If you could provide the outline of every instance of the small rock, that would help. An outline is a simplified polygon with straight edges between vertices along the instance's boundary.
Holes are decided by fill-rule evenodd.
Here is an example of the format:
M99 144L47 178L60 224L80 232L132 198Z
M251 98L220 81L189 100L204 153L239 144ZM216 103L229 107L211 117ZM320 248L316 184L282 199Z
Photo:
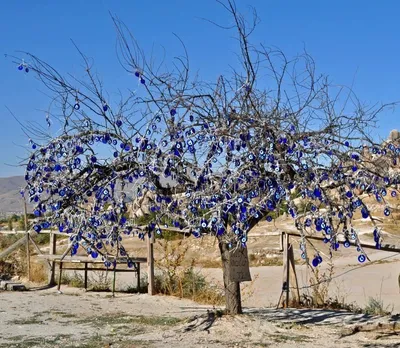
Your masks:
M18 283L14 283L8 282L6 285L6 290L11 291L25 291L26 289L25 285Z

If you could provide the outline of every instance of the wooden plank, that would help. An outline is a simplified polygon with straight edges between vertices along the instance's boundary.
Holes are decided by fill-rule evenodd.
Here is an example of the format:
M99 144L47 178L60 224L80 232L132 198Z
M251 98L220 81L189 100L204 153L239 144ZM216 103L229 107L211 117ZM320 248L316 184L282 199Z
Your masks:
M64 270L77 271L85 271L85 268L83 267L72 267L64 266L66 265L62 262L61 264L63 264L62 268L63 272ZM89 268L89 266L87 270L88 272L93 271L100 271L109 272L114 270L110 268ZM137 273L137 270L135 269L130 268L128 269L119 269L119 268L114 272L119 273L123 272L121 273L133 272Z
M63 233L65 232L60 232L48 230L42 230L41 229L40 234L48 234L52 233L54 234L67 236L69 234ZM22 230L14 231L6 231L0 230L0 234L24 234L27 232ZM37 235L38 234L36 231L32 230L29 231Z
M238 283L246 281L251 281L251 277L248 256L248 252L247 248L238 247L230 251L228 265L229 263L229 281Z
M100 259L94 259L88 256L67 256L61 257L64 255L48 255L42 254L44 255L38 255L36 256L40 259L46 259L52 261L58 261L62 260L65 262L79 262L98 263L100 264L105 263ZM129 259L133 262L147 263L147 258L141 257L137 257L139 258L133 258ZM120 258L116 258L117 263L127 263L128 259L128 258L126 257L118 257ZM114 257L110 257L107 259L111 260L114 260Z
M9 235L25 234L27 232L25 231L0 231L0 234Z
M33 239L31 235L29 233L30 242L31 242L38 253L38 255L42 255L43 254L39 247L38 247L36 243ZM46 264L50 271L51 265L51 263L47 260L46 259Z
M281 236L282 232L280 231L276 231L278 232L274 232L258 233L259 234L252 233L250 232L247 237L250 238L268 237L275 236Z
M13 244L1 252L0 253L0 260L6 257L13 252L18 248L25 244L26 244L26 236L23 236ZM29 232L31 235L37 232ZM23 233L26 235L26 232Z
M381 246L379 250L383 251L394 252L400 252L400 246L387 244L385 244ZM360 245L362 248L371 249L377 250L375 244L365 243L360 242ZM306 240L307 239L316 240L322 240L326 237L321 236L317 236L305 235ZM300 234L292 232L288 232L287 234L291 236L302 237ZM353 241L349 241L351 245L357 247L358 245Z

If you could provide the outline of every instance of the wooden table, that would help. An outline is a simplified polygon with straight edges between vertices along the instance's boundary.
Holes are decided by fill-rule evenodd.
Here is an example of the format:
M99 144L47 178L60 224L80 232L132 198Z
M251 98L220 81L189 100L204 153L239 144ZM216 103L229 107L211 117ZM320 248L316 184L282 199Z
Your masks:
M84 271L84 287L86 291L87 289L88 271L111 271L114 275L112 291L115 292L115 273L120 272L133 272L137 273L137 290L140 291L140 263L147 263L147 258L131 258L130 260L133 264L132 268L124 267L126 268L118 268L118 264L119 265L127 264L128 259L126 257L112 258L111 257L108 259L112 264L115 259L116 263L115 267L110 267L108 268L104 266L104 262L100 259L95 259L91 257L85 256L66 256L62 259L62 255L38 255L39 258L45 259L59 264L58 286L58 290L60 290L61 284L62 271L65 270ZM65 266L66 263L83 264L83 267L71 266ZM103 267L93 267L95 265L103 265ZM88 265L93 265L89 268Z

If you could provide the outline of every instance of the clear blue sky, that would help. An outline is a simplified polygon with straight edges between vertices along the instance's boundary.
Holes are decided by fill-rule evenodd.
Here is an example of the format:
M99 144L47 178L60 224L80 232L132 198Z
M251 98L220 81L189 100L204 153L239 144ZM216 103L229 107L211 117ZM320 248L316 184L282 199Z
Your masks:
M227 72L227 64L235 64L234 52L236 43L231 39L232 33L219 29L199 18L205 18L229 25L231 20L221 6L213 0L117 0L58 1L42 0L0 1L0 46L2 53L15 54L17 50L28 51L38 56L63 72L69 72L79 77L83 75L79 58L70 41L72 38L87 56L94 58L98 72L103 77L107 90L111 94L136 82L122 70L115 58L115 33L109 14L109 10L125 22L146 50L150 50L153 44L165 47L169 58L181 51L173 33L177 34L186 44L191 60L192 69L199 69L204 77L215 80L218 75ZM343 0L328 1L268 0L237 0L238 9L246 11L249 4L257 9L261 22L253 36L254 42L261 42L268 46L278 46L289 56L301 52L304 46L316 61L318 71L329 75L336 84L351 85L355 77L354 89L360 99L368 103L400 101L400 22L398 18L400 11L400 2L396 0L379 1ZM11 62L2 55L0 59L0 177L23 174L23 168L13 167L26 153L23 147L28 141L15 120L11 118L5 106L9 107L21 121L38 120L44 124L45 116L48 100L42 93L45 89L29 74L20 73ZM382 115L378 135L385 138L392 128L400 128L400 105L397 110Z

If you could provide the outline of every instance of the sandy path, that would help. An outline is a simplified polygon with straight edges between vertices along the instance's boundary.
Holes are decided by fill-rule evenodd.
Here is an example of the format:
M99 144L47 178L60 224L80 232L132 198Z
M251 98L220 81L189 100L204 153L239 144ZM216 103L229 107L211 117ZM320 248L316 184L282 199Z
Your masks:
M347 304L354 303L363 308L368 301L369 297L381 298L386 306L395 313L400 313L400 291L398 281L398 277L400 273L400 254L384 252L376 250L370 251L368 255L372 262L358 263L357 258L358 253L354 250L338 250L334 257L334 276L329 288L329 296L344 299ZM260 307L276 306L281 293L283 274L282 266L264 266L260 267L251 267L251 273L254 281L251 286L252 296L245 295L250 292L245 290L243 298L245 306ZM304 293L311 294L312 290L309 286L310 271L304 266L296 266L299 285ZM222 287L222 269L207 268L200 270L208 279ZM124 290L130 285L134 285L136 280L132 274L120 272L117 276L117 287ZM327 263L323 262L320 267L320 274L327 270ZM373 263L379 259L379 263ZM250 286L244 284L245 288ZM143 273L146 271L144 266Z
M367 263L361 265L355 261L355 256L341 256L336 259L334 263L334 278L330 286L330 296L334 296L343 297L347 303L355 303L360 306L364 307L369 297L382 298L384 305L393 308L393 313L400 313L400 291L398 281L398 277L400 273L400 255L376 251L368 254L372 261L389 257L390 262L373 264ZM255 280L252 286L254 292L251 297L244 295L244 305L255 307L266 307L277 304L281 291L283 275L283 270L281 266L275 266L271 267L259 267L251 268L251 272L252 276ZM296 269L298 277L299 287L305 287L304 292L311 292L310 287L308 289L310 273L305 266L297 266ZM206 269L202 271L214 282L221 283L222 277L222 271L219 269ZM326 265L322 264L321 267L322 272L326 269Z

